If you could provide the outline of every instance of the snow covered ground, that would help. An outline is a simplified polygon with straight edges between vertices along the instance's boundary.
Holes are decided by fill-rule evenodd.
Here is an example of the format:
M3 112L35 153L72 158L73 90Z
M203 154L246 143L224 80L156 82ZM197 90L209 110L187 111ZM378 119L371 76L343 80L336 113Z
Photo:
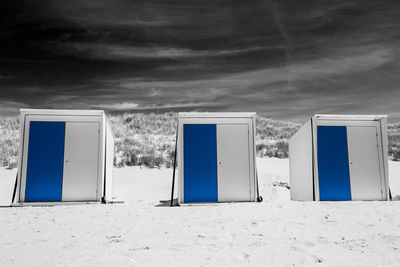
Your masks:
M289 190L284 187L273 186L274 182L289 182L288 159L265 158L258 160L261 193L264 198L264 203L242 203L176 207L172 208L160 205L160 201L168 200L170 196L172 169L149 169L136 167L114 168L114 194L119 198L125 200L125 204L105 205L81 205L46 207L0 208L0 266L57 266L61 265L88 266L306 266L317 264L324 266L398 266L400 262L400 201L386 202L301 202L289 201ZM0 169L0 202L8 202L12 193L9 189L13 186L16 170ZM393 195L400 194L400 162L390 162L390 183Z

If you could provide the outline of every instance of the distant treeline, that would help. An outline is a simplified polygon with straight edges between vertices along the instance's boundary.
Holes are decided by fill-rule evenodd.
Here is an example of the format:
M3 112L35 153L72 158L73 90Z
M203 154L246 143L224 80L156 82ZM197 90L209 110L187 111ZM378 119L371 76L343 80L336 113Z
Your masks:
M115 138L115 152L114 165L119 167L126 166L171 167L173 163L177 117L177 113L170 112L161 114L127 113L116 115L109 114L107 117L111 128ZM268 118L258 116L256 122L257 127L256 148L258 157L269 157L288 158L288 139L300 128L299 124L275 120ZM17 161L19 141L19 125L17 117L0 119L0 166L16 167ZM400 123L388 125L389 143L389 155L394 160L400 160Z

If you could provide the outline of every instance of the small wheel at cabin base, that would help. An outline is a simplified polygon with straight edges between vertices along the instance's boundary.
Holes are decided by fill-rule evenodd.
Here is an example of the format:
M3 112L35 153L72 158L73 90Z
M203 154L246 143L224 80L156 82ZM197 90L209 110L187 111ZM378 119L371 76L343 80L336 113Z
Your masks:
M257 202L259 202L259 203L263 201L263 200L262 196L258 196L257 198Z

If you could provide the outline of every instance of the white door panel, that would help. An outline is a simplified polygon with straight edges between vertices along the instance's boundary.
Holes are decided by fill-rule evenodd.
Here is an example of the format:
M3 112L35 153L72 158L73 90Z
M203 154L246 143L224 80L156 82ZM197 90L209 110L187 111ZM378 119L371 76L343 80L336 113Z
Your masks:
M217 126L217 150L218 172L218 202L241 201L250 201L250 173L249 150L249 132L248 125L242 124L233 125L221 124Z
M353 127L347 126L348 149L349 161L350 179L352 200L382 200L380 171L378 142L377 137L377 127Z
M66 125L65 142L64 163L63 186L62 201L97 201L98 169L99 132L99 123L71 122L67 122Z

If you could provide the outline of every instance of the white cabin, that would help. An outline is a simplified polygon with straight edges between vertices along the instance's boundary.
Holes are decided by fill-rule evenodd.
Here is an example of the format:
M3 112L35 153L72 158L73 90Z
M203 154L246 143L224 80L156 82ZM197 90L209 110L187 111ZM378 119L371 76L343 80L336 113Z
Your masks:
M256 201L257 193L256 165L255 156L255 136L256 132L255 123L255 113L233 113L179 113L178 132L178 166L179 170L178 203L230 202L247 201Z
M114 141L111 131L108 126L104 111L98 110L55 110L33 109L20 109L20 139L19 166L16 193L13 203L38 203L83 202L106 202L112 199L112 174L114 151Z
M315 115L306 123L299 130L289 141L290 177L291 200L313 201L378 200L389 200L388 163L387 115Z

